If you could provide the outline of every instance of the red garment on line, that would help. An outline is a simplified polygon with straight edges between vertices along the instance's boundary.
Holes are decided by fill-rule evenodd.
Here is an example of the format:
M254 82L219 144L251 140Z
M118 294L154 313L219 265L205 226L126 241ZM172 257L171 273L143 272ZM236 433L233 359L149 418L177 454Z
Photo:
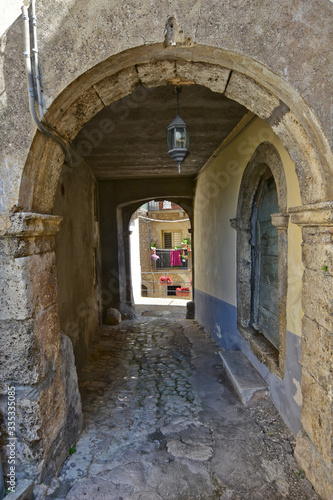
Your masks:
M170 250L170 266L172 267L177 266L181 266L181 263L180 250Z

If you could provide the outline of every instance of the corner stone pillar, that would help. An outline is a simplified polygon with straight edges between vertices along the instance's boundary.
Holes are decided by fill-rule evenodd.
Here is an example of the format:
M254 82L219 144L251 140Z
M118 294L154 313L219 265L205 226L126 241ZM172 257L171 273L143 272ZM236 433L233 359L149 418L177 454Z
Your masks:
M302 391L303 399L302 418L303 430L298 433L295 454L297 460L323 499L333 499L333 374L332 370L333 362L333 202L323 202L315 204L290 209L291 222L301 226L303 239L302 256L305 269L303 280L302 303L304 312L302 334Z
M82 417L81 407L71 343L67 337L61 334L57 307L56 262L54 249L55 239L61 220L58 216L43 215L30 213L18 213L0 217L0 369L1 382L0 386L2 427L2 452L6 453L8 437L7 412L7 386L14 386L16 394L16 477L18 481L26 476L40 482L47 482L55 470L68 455L68 439L74 442L80 431ZM64 437L67 433L70 404L74 422L71 429L71 436ZM72 391L72 401L68 403L69 384ZM6 466L6 455L3 461Z

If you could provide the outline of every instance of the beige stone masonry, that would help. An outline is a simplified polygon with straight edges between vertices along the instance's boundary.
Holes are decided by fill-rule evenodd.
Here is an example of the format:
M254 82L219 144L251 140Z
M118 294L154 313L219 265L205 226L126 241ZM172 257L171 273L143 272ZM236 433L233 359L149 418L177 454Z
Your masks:
M54 248L55 238L62 218L43 214L27 213L17 213L1 217L0 254L0 285L2 292L0 298L0 371L1 377L0 406L2 415L6 414L6 400L5 395L7 386L15 386L17 403L16 425L17 449L17 467L21 467L29 475L43 481L44 467L48 466L46 459L55 453L64 457L68 452L69 442L77 436L81 425L81 409L77 403L75 410L77 420L73 427L73 434L65 439L62 434L68 420L74 418L69 409L73 398L79 402L77 382L69 392L67 379L64 373L76 373L73 356L69 367L69 355L61 352L61 336L57 302L56 263ZM2 426L1 430L6 437L6 428Z
M236 72L232 72L225 94L228 97L242 104L255 113L263 119L269 118L272 114L275 108L279 107L280 101L266 89L255 81L242 74Z
M123 70L116 74L103 79L94 85L94 88L104 104L104 106L108 106L113 102L118 100L133 92L136 86L139 82L138 72L134 66L132 66Z
M176 69L174 61L167 61L158 61L152 64L151 63L139 65L137 69L140 82L144 87L151 88L158 86L165 85L176 77Z
M300 431L297 436L297 442L295 450L295 457L297 461L305 471L308 478L314 486L315 485L316 490L323 500L331 500L333 496L333 481L332 483L333 471L332 464L324 464L321 456L311 440L304 431Z
M289 220L289 215L287 214L281 213L277 213L275 214L271 214L271 219L272 225L282 230L282 229L286 229L288 228Z
M230 70L223 67L206 64L183 61L176 61L176 73L180 83L183 81L205 86L209 88L214 92L224 93L228 80L230 74ZM177 84L177 81L173 82Z
M299 207L293 207L289 208L289 213L291 217L291 222L298 225L303 226L308 226L312 227L319 226L333 226L333 201L327 202L321 202L313 204L304 205Z
M333 277L332 265L333 245L333 202L322 202L320 203L290 208L289 211L292 222L301 226L303 239L302 252L305 269L303 280L302 305L304 309L302 343L302 394L303 398L302 421L304 430L298 434L295 454L299 463L324 499L331 499L333 494L333 402L332 398L333 378L332 372L333 358Z

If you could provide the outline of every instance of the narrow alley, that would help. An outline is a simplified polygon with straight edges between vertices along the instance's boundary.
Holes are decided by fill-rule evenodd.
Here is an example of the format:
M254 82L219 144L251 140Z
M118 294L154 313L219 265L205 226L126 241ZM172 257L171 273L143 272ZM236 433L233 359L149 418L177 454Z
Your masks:
M102 326L100 341L96 343L81 383L81 390L84 419L83 434L48 492L48 499L80 500L85 499L123 500L200 499L243 500L314 499L318 497L293 458L294 439L269 398L243 406L238 399L225 375L216 344L194 320L184 320L184 308L155 308L141 305L137 320L123 321L118 327Z

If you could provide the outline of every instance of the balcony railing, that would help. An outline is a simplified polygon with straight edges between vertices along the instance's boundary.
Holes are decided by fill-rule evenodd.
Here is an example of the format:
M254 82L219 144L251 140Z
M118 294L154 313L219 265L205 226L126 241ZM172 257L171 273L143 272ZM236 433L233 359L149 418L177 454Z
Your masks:
M171 260L170 253L171 249L156 249L156 254L159 258L156 262L156 270L161 269L168 269L166 268L175 269L189 269L189 257L187 251L184 251L184 253L187 257L187 259L180 259L181 261L181 265L175 265L171 266Z
M158 281L152 280L141 280L141 297L160 298L172 298L179 299L192 300L192 285L191 281L184 281L176 280L172 285L162 284Z

